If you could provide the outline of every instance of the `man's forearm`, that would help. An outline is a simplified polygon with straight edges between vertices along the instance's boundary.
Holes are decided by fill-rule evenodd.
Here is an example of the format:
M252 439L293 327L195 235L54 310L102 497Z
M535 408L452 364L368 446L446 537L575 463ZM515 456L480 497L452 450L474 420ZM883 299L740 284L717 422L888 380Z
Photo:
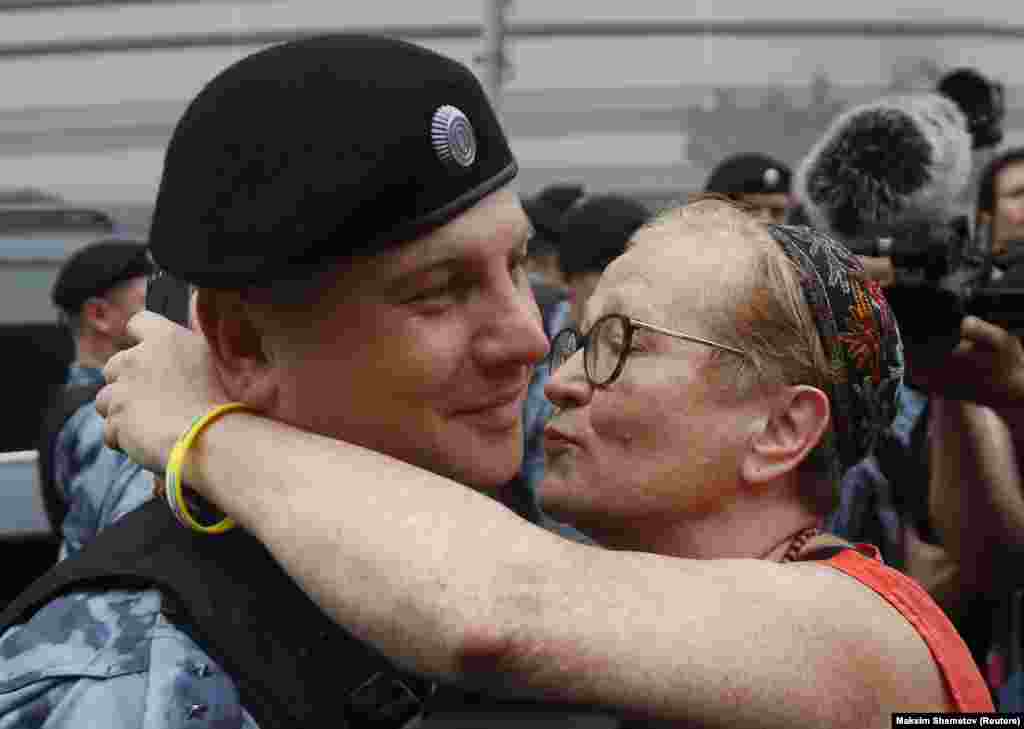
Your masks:
M785 660L798 641L811 664L830 665L835 660L833 607L816 604L820 582L795 580L792 568L762 560L688 560L641 553L618 552L571 542L529 524L492 500L452 481L372 451L300 431L253 415L233 414L205 430L186 477L264 543L289 574L339 624L413 670L485 688L546 699L610 706L669 719L720 721L724 716L738 725L791 726L802 715L807 726L839 726L820 701L820 688L803 681L806 663ZM838 575L832 587L845 595L838 602L875 604L875 597ZM808 624L791 620L796 605L819 615ZM765 686L787 686L788 701L781 704ZM873 691L870 671L856 691ZM761 660L747 660L749 646L757 644ZM724 684L750 698L736 703ZM779 581L787 582L786 599L778 599ZM842 690L853 690L844 676Z
M338 622L420 672L455 677L467 632L492 623L489 607L497 584L511 585L514 572L503 569L503 561L533 563L534 556L517 553L517 543L540 554L554 537L519 520L513 513L474 491L386 456L249 415L234 415L205 432L190 464L189 479L265 544L300 585ZM253 444L271 444L275 455L263 458Z

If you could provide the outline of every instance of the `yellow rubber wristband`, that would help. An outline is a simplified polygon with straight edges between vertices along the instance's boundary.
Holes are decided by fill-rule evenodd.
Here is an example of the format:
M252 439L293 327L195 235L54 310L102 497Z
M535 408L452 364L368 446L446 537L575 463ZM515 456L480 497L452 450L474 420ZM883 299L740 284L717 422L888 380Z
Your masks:
M235 527L235 522L227 517L212 525L201 524L190 512L183 492L184 488L182 472L186 456L196 439L205 428L225 414L239 410L253 411L249 406L236 402L222 405L213 408L205 414L196 418L177 441L171 452L165 469L166 497L172 512L179 523L197 532L211 535L224 533Z

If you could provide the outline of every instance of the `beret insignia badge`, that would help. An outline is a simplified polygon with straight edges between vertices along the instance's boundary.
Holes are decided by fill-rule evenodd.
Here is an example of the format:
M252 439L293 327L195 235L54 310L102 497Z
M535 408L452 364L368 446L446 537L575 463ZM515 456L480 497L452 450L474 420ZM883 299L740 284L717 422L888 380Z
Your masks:
M777 186L781 179L781 173L775 168L769 168L764 171L763 178L765 185L769 188L773 188Z
M443 105L435 111L431 124L431 143L441 162L455 170L468 169L475 161L477 148L475 134L471 123L462 111L452 105Z

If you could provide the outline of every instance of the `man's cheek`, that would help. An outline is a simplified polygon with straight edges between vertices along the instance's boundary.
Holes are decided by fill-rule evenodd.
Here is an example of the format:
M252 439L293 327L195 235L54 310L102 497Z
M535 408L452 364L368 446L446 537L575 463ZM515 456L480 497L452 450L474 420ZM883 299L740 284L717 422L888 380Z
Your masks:
M633 402L614 408L609 408L603 412L595 411L592 415L592 424L595 431L603 441L612 443L625 450L631 450L642 445L648 440L647 436L651 430L651 410L640 407L638 403Z

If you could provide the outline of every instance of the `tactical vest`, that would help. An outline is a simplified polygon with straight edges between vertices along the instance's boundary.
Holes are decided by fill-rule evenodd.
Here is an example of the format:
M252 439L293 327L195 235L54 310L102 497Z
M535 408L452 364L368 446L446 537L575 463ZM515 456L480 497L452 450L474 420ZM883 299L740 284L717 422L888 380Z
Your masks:
M69 507L65 495L56 481L54 452L58 436L71 416L86 404L93 401L103 384L82 384L65 386L59 389L43 416L41 432L37 447L38 460L37 461L42 499L53 533L59 536Z
M37 610L61 594L88 590L157 588L163 593L164 613L195 640L235 681L242 703L262 729L309 727L395 728L408 726L423 714L426 700L435 690L434 684L399 670L373 648L353 637L328 618L302 591L255 538L240 528L213 538L182 529L162 500L153 500L106 529L76 555L60 563L36 581L0 615L0 632L28 620Z

